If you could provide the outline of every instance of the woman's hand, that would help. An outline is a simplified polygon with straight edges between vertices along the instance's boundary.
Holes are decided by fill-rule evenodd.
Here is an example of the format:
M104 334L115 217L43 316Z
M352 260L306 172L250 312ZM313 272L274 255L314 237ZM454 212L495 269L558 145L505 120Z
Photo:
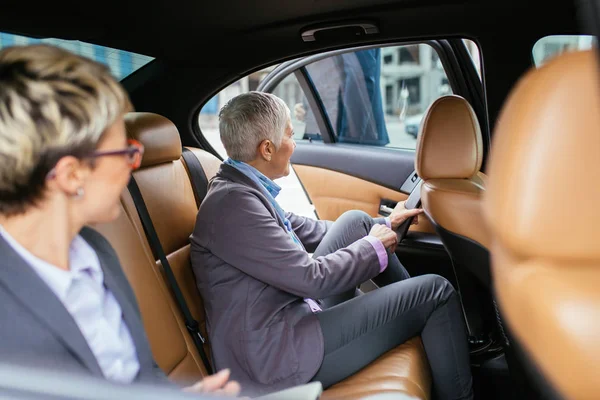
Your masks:
M395 250L398 243L397 240L397 236L396 232L384 225L376 224L370 229L369 235L378 238L383 244L386 249L393 253Z
M221 395L235 397L240 393L241 388L238 382L234 381L229 381L230 373L230 369L224 369L215 374L206 377L192 386L187 387L183 389L185 392L200 393L208 393L216 395Z
M414 218L411 224L418 225L418 215L423 214L423 209L420 208L408 210L405 207L405 201L401 201L403 202L398 202L396 206L392 212L389 217L390 218L391 226L394 231L397 230L400 225L409 218L414 217Z

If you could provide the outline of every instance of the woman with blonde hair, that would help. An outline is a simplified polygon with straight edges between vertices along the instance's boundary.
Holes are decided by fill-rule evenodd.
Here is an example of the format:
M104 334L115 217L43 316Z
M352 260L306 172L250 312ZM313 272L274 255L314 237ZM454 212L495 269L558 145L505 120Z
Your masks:
M38 45L25 47L12 47L0 51L0 301L0 359L30 363L54 369L86 373L120 383L168 383L167 378L154 362L133 292L122 270L115 252L105 238L86 226L114 220L120 212L119 199L130 178L131 171L140 165L144 149L141 144L126 137L123 115L133 108L127 94L105 66L53 46ZM223 371L192 387L196 391L219 391L231 394L239 393L239 384L228 381L228 371Z

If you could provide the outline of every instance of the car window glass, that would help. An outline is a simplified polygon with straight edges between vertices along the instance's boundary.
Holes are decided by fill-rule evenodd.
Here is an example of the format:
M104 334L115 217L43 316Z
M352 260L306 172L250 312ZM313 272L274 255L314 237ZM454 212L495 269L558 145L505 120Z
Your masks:
M360 50L333 56L317 61L307 66L308 76L313 84L324 107L337 142L411 149L416 148L416 138L423 115L429 105L438 97L453 93L437 51L427 44L408 45ZM304 117L306 134L320 133L315 121L314 115L306 103L295 106L295 110L302 109L306 111Z
M536 67L540 67L551 59L561 54L572 51L583 50L589 49L596 45L596 40L593 36L587 35L551 35L539 39L532 48L532 53L533 61Z
M307 105L307 99L295 75L296 74L289 74L276 86L272 93L284 100L291 112L291 118L294 131L294 139L297 140L313 139L320 140L319 132L312 132L312 134L306 132L306 124L305 119L306 109L303 105Z
M222 158L226 158L227 155L220 139L218 124L218 115L221 108L230 100L240 94L255 90L263 80L277 65L260 70L242 78L232 83L223 89L204 104L200 111L198 118L198 124L203 136L206 139Z
M122 80L154 59L151 57L139 54L107 47L74 40L67 40L51 38L40 39L6 33L0 33L0 49L17 45L26 45L42 43L48 44L63 48L71 52L94 60L101 63L108 65L112 73L117 79Z
M238 95L257 89L262 80L277 66L275 65L256 72L240 79L223 89L209 100L201 109L198 118L198 125L203 136L213 148L223 159L227 158L227 154L220 139L218 123L218 115L220 110L229 100ZM284 210L292 212L299 215L317 219L314 208L307 196L297 176L292 168L289 175L276 181L282 188L277 200ZM275 95L285 100L289 107L296 103L301 102L304 97L300 86L292 73L282 81L274 91ZM304 131L303 123L295 119L292 111L292 121L294 128L294 134L296 141L303 135Z

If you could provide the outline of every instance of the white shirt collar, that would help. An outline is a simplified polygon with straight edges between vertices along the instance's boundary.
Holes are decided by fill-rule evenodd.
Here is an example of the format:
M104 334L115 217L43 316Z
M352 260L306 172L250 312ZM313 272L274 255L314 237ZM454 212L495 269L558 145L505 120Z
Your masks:
M103 274L98 257L92 247L78 234L71 243L69 250L69 266L70 270L66 271L39 258L32 254L19 243L0 225L0 235L24 260L35 271L57 296L62 302L65 298L69 287L73 279L87 273L99 284L103 284Z

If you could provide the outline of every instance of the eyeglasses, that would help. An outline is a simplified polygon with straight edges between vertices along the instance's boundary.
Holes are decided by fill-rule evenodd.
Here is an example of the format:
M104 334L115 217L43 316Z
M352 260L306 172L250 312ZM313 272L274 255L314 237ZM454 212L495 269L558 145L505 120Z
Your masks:
M127 161L131 169L134 170L138 169L140 167L142 159L144 152L144 147L139 141L132 139L127 139L128 147L122 150L100 151L95 152L85 157L86 158L95 158L107 156L119 156L121 155L126 156ZM46 179L53 179L56 172L54 168L47 174Z
M140 167L142 159L144 152L144 147L138 140L130 139L127 141L129 145L127 148L121 150L103 151L95 152L88 156L88 158L95 158L107 156L118 156L122 155L126 156L131 169L134 170L138 169Z

